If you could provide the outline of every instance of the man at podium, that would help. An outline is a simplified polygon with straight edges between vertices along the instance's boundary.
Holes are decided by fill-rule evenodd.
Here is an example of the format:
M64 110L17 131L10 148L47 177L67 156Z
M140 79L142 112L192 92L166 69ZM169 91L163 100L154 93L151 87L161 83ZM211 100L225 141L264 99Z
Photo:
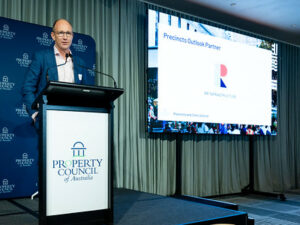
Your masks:
M55 43L53 48L36 52L33 56L32 62L28 71L25 77L22 93L24 102L26 106L27 111L35 123L38 112L32 109L31 106L35 99L45 87L48 81L55 81L82 84L87 84L87 70L84 68L85 64L81 58L72 55L70 48L73 38L72 26L70 22L64 19L58 19L53 24L51 36Z

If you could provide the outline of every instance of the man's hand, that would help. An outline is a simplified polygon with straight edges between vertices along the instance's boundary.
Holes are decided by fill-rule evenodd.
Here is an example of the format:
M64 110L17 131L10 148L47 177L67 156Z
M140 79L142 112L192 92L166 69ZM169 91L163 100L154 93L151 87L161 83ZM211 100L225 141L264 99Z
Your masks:
M31 117L32 117L32 119L34 122L35 123L37 118L36 118L38 114L38 111L34 112L36 113L33 113Z

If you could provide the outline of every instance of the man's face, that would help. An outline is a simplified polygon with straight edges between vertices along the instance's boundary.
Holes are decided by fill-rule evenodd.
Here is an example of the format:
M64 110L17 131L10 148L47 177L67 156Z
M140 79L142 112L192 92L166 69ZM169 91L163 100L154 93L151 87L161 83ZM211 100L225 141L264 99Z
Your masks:
M58 20L54 28L54 32L51 33L51 36L54 41L55 41L55 45L60 52L62 51L67 53L72 43L73 36L72 27L66 20Z

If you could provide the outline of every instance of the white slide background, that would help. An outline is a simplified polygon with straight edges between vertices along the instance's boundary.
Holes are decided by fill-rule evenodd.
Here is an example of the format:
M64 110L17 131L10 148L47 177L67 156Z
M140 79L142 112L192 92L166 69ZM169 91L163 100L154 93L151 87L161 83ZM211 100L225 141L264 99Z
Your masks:
M218 38L194 32L159 24L158 51L158 120L186 121L241 124L267 125L271 125L271 72L272 58L271 51ZM215 49L181 42L177 40L170 40L165 34L206 43L220 47L219 51ZM218 83L220 77L218 72L220 63L226 65L227 69L227 76L222 78L227 87L222 89Z

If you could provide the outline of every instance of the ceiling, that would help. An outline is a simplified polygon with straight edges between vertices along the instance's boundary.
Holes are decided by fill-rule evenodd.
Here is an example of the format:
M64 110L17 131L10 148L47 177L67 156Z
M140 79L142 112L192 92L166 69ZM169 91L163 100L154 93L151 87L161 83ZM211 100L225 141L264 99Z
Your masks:
M287 43L294 45L300 46L300 0L144 0L142 1L151 3L200 17L247 31L253 33Z

